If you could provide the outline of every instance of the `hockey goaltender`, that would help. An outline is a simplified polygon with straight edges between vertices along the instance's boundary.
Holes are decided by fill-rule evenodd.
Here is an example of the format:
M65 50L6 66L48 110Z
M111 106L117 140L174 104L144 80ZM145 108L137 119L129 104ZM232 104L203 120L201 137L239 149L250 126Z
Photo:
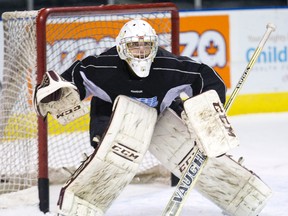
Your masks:
M62 124L66 124L88 112L81 101L87 97L92 96L90 115L90 136L91 144L96 150L88 157L62 187L58 201L59 215L99 216L104 214L125 187L131 182L145 154L148 149L169 170L175 175L180 177L189 162L195 155L196 149L200 149L204 155L208 156L207 162L196 184L196 189L222 209L225 214L230 215L247 216L258 215L265 205L272 191L261 181L259 177L225 154L231 149L239 145L238 139L226 115L223 107L226 95L226 87L222 79L212 68L207 65L183 56L177 56L158 46L158 37L150 24L143 20L135 19L127 22L120 31L116 39L116 45L98 56L89 56L80 61L76 61L65 71L59 74L53 71L46 72L41 83L36 87L33 100L36 111L40 116L45 117L49 113ZM184 101L180 94L188 96Z

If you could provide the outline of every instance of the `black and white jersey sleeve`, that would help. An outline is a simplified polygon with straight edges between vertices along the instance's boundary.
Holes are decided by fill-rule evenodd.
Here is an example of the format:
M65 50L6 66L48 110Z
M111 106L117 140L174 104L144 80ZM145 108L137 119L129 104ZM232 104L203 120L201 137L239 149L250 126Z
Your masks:
M112 103L118 95L125 95L135 99L155 108L160 112L170 105L175 98L183 91L187 93L191 97L211 89L216 90L222 102L225 102L226 87L220 76L209 66L194 61L187 57L178 57L163 49L159 48L156 56L151 66L150 73L148 77L141 79L137 79L131 75L128 64L119 58L115 46L99 56L90 56L80 61L76 62L66 71L61 75L66 79L75 83L78 88L82 99L91 95L109 103Z

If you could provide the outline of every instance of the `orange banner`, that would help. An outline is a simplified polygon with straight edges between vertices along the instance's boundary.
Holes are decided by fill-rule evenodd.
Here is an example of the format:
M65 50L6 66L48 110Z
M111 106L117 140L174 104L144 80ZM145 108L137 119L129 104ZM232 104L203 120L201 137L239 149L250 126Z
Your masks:
M81 59L89 55L97 55L114 45L114 41L121 28L128 20L102 21L90 21L88 20L84 22L60 23L47 24L47 44L51 51L53 57L50 62L48 57L48 66L55 67L55 71L62 71L65 69L77 59ZM215 69L224 80L228 88L231 86L230 75L229 21L228 15L212 15L210 16L197 16L181 17L180 22L180 53L191 58L207 64ZM168 18L155 18L148 21L156 31L160 38L166 38L165 34L170 34L170 28L171 24Z
M231 86L230 73L230 50L229 19L228 15L213 15L207 16L197 16L181 17L180 24L180 49L181 55L185 55L190 57L194 59L207 64L212 67L218 72L225 82L228 88Z

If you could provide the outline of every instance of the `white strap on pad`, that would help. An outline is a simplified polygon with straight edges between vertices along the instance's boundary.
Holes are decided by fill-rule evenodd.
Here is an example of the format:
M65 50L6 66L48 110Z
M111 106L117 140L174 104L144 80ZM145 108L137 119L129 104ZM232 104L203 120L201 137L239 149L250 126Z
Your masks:
M112 119L110 125L103 138L98 149L79 167L73 175L62 188L58 203L59 207L59 212L64 215L73 215L81 208L82 215L86 216L86 212L94 212L96 216L102 215L125 187L133 178L136 173L141 162L149 146L154 129L157 117L157 113L156 109L149 107L142 103L124 96L119 96L114 103Z
M209 157L215 157L223 154L234 148L239 145L239 141L230 123L220 100L218 95L215 90L210 90L208 91L196 96L189 99L184 102L184 111L182 117L186 123L188 127L189 132L195 134L197 138L197 144L199 148L203 153Z

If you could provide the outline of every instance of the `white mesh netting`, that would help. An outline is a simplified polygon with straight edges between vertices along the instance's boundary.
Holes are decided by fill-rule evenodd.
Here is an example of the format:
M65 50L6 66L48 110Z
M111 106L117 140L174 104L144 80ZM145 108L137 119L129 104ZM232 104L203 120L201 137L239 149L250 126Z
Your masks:
M27 11L23 12L8 12L2 15L4 34L4 61L3 80L0 101L0 194L27 188L37 183L38 167L38 130L37 117L32 106L32 94L36 85L37 73L37 57L36 24L37 11ZM81 59L89 55L97 55L114 45L115 38L123 24L128 20L135 17L147 19L158 33L161 46L171 51L171 12L144 12L126 13L122 10L117 13L113 10L113 16L110 12L98 14L90 12L86 14L84 9L83 12L74 14L69 12L61 13L61 16L55 13L49 16L46 22L46 52L47 70L53 70L60 73L70 66L77 59ZM73 172L81 162L83 153L90 154L93 150L89 142L89 114L65 126L60 126L53 118L48 117L48 158L50 182L55 183L62 183L70 174L67 169ZM159 168L157 160L148 152L139 170L139 174L133 182L147 182L160 174L160 178L165 178L170 175L163 167ZM89 101L86 102L89 107Z

